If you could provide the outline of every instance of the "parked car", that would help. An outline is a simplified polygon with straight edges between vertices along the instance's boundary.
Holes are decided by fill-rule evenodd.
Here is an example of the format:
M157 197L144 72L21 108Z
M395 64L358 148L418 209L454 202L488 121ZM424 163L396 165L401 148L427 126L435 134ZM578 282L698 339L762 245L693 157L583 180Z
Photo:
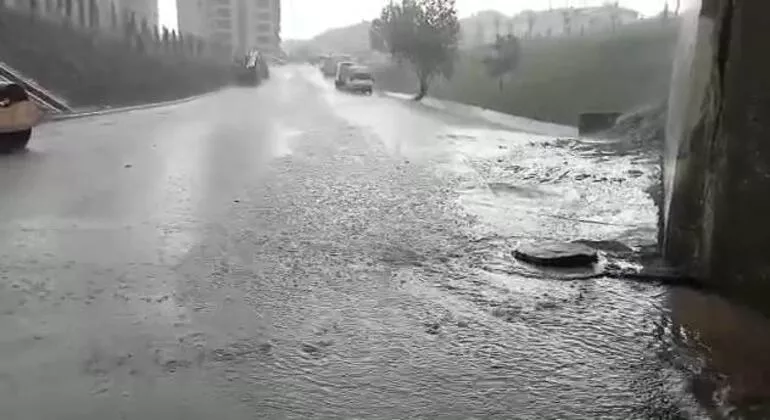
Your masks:
M267 61L263 54L257 51L252 51L236 61L236 82L241 85L254 86L258 85L263 81L269 79L270 75L269 68Z
M356 63L351 61L346 61L338 63L335 78L335 85L338 89L343 88L345 84L348 76L348 70L356 65Z
M257 61L258 69L260 76L263 80L266 80L270 78L270 72L268 63L264 56L260 53L258 53L258 57Z
M262 78L256 62L249 54L243 56L240 60L236 59L235 62L235 78L238 85L245 86L256 86L260 84Z
M13 83L0 84L0 153L7 154L25 150L31 137L33 127L39 123L43 115L39 107L34 103L21 85Z
M345 78L341 87L344 90L363 93L371 95L373 93L374 85L374 78L371 71L367 67L361 66L353 66L347 69Z

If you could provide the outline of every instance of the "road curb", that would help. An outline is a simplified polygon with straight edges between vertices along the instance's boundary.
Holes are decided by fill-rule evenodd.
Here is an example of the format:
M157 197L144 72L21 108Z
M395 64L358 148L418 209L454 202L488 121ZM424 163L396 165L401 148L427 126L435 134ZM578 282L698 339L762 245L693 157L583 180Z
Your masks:
M103 109L92 111L75 112L60 114L48 114L40 124L59 122L77 119L96 117L113 114L136 111L145 110L162 107L178 105L196 100L219 92L223 89L219 89L210 92L185 98L168 101L151 103L131 106Z

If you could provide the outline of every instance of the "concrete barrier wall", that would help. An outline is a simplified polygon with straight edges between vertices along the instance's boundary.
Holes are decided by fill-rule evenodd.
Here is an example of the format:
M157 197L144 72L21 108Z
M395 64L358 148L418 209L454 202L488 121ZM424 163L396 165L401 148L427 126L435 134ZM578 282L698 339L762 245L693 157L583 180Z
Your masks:
M687 267L692 274L729 294L739 296L770 313L770 165L770 59L767 55L767 18L770 14L770 2L747 0L703 0L698 25L695 53L688 72L684 72L689 82L680 88L687 90L681 103L681 138L672 167L667 165L671 178L665 254L673 263Z

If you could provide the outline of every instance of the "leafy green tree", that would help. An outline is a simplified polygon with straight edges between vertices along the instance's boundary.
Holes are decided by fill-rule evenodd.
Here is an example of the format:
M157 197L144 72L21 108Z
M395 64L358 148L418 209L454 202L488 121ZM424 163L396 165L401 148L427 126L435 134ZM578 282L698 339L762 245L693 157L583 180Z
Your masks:
M84 28L87 27L86 12L86 8L85 1L83 0L78 0L77 3L78 18L80 27Z
M563 33L567 35L571 35L572 31L572 13L571 9L566 9L568 10L563 10L562 13Z
M485 66L490 77L498 79L500 92L504 86L504 78L515 70L520 62L521 50L519 39L513 35L498 36L492 47L492 54L484 59Z
M385 40L383 36L384 31L383 22L381 19L374 19L370 26L369 32L370 46L373 50L381 52L389 52Z
M111 28L114 30L118 28L118 16L115 4L116 3L112 2L110 4L110 20Z
M164 26L162 29L162 43L164 51L168 51L171 49L170 38L170 33L167 27Z
M527 15L527 38L531 39L533 38L535 23L536 25L536 20L537 18L534 12L528 10Z
M99 19L100 15L99 6L96 0L89 0L89 23L90 27L94 28L98 28L100 25L100 21Z
M455 0L401 0L400 3L393 1L383 8L381 15L371 26L370 37L375 36L371 41L372 46L388 52L400 62L408 62L413 68L419 80L419 91L414 99L418 101L426 96L430 83L438 76L451 77L457 52L460 30L455 4Z

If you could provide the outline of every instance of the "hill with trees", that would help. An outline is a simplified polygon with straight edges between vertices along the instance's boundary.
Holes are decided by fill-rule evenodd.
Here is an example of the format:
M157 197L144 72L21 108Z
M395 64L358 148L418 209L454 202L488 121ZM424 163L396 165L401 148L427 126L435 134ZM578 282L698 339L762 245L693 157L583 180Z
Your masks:
M593 22L604 22L592 31L561 33L551 30L551 36L539 35L533 29L531 37L525 26L525 34L519 36L518 57L507 57L505 63L489 64L496 47L493 40L479 46L473 32L480 26L494 29L498 23L503 36L509 31L503 14L493 11L482 12L460 20L461 32L461 50L451 79L434 81L428 93L432 96L538 120L575 125L581 112L629 112L665 101L668 92L675 47L678 37L679 20L675 18L636 19L637 13L626 9L591 8L574 10L584 16L589 12L602 18ZM362 23L351 27L334 29L319 36L326 51L351 52L369 48L368 23ZM373 65L379 87L385 90L413 94L419 91L418 79L412 70L392 63ZM619 24L613 28L612 13L622 13L628 21L619 20ZM558 23L553 12L541 12ZM503 64L507 66L503 72L495 67ZM495 37L495 30L484 32ZM512 20L520 19L525 13ZM366 57L367 51L359 57Z

